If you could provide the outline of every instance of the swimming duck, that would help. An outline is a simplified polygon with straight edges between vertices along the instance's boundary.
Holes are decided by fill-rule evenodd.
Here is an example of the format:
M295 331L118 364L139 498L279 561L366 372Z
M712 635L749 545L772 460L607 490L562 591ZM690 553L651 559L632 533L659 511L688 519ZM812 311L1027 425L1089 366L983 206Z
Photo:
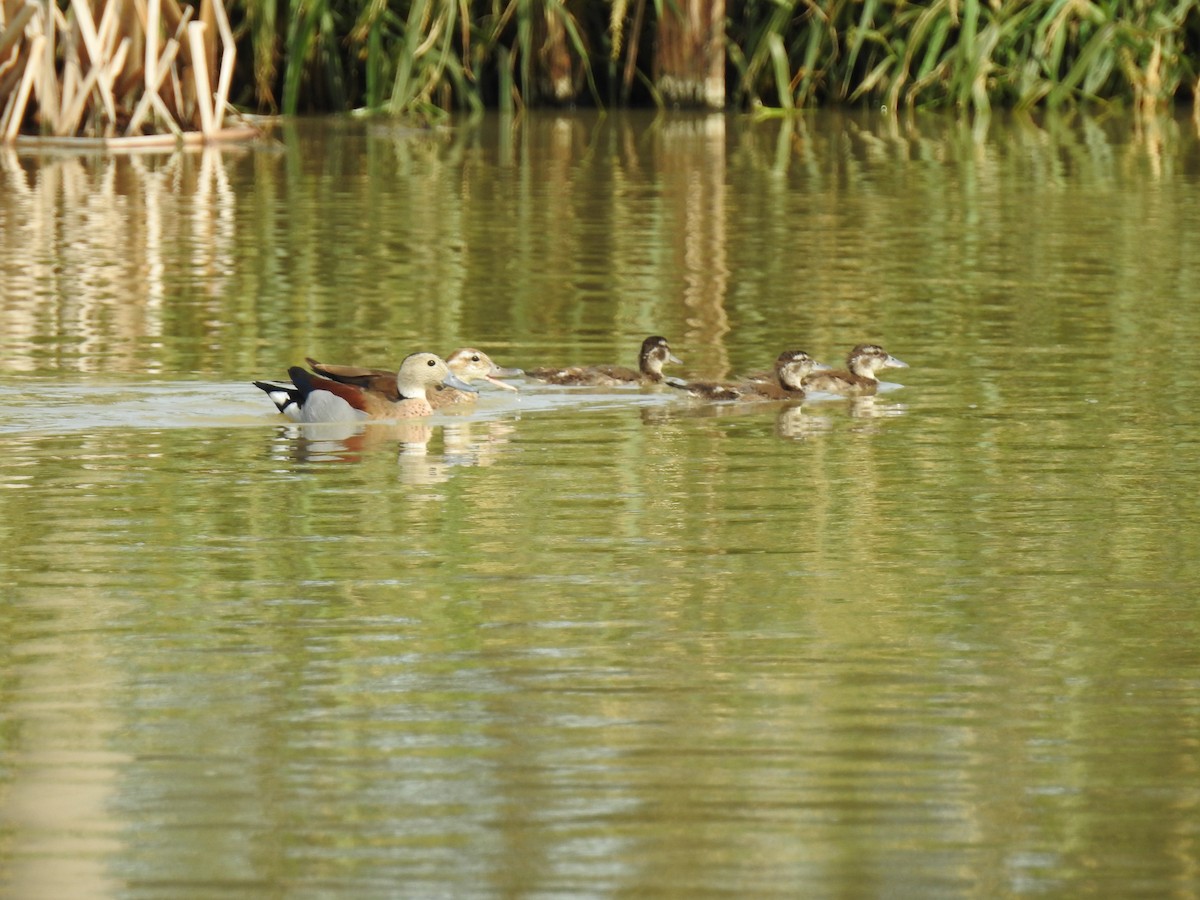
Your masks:
M639 371L615 365L577 366L561 368L544 367L524 370L526 376L546 383L564 385L616 386L631 384L650 384L661 383L664 379L662 368L666 363L681 364L681 360L673 355L666 339L660 336L650 336L643 341L639 355Z
M890 355L880 346L873 344L861 344L854 347L847 356L846 370L817 372L804 379L803 386L807 391L820 391L848 396L862 396L876 394L879 382L875 373L884 368L907 368L908 364Z
M394 378L398 400L389 400L381 393L354 384L346 384L313 374L298 366L289 368L292 385L269 382L254 382L255 386L265 391L282 413L299 422L335 422L411 418L429 415L434 411L428 400L428 392L439 384L470 392L476 390L452 373L444 360L432 353L418 352L405 358Z
M477 379L481 379L506 390L517 391L517 387L498 379L523 375L522 369L500 367L487 354L475 348L459 348L445 358L446 365L456 377L469 385ZM400 399L395 374L392 370L322 364L311 358L306 358L310 368L319 375L341 383L354 385L378 393L394 403ZM437 409L453 404L473 402L477 399L477 392L439 385L427 395L432 408Z
M765 400L802 400L805 396L804 380L812 373L828 371L830 367L816 361L807 352L800 350L789 350L780 354L775 363L774 370L774 380L749 380L745 385Z
M712 400L740 400L744 401L761 400L803 400L805 396L803 381L811 372L830 368L815 361L804 350L789 350L780 354L776 361L772 375L747 379L737 384L729 384L698 382L689 383L676 379L666 379L669 385L686 391L692 395Z

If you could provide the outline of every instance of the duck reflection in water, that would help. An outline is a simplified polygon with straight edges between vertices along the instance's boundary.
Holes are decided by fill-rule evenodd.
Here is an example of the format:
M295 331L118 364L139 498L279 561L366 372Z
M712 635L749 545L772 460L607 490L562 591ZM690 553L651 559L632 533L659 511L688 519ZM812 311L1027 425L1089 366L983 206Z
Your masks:
M366 424L346 422L318 423L301 423L288 426L286 433L289 443L289 456L296 460L310 462L349 462L358 463L384 449L399 445L399 453L425 456L435 432L435 427L419 421L410 420L391 423Z
M355 424L351 423L304 423L289 425L286 432L289 458L297 461L331 463L364 463L382 451L396 449L399 479L405 484L434 484L448 481L456 467L492 466L514 431L514 425L504 421L470 422L461 420L441 425L432 425L415 420L390 423ZM434 439L441 434L440 449Z
M768 414L775 414L775 433L782 438L798 441L829 431L833 422L828 415L812 415L806 411L800 402L768 404L714 403L648 407L642 408L641 417L644 425L657 428L676 423L686 419L711 419L763 421Z
M900 416L904 415L907 411L907 404L885 400L876 395L869 395L849 398L847 404L847 412L851 418L862 419L877 419Z
M439 427L442 437L442 450L441 454L429 452L429 447L408 443L400 443L397 461L400 480L405 484L426 485L448 482L457 467L486 467L493 464L514 430L508 422L490 421L485 423L455 422Z
M803 441L831 430L832 423L829 417L822 415L812 415L806 412L798 405L793 405L780 410L776 420L776 434L783 439L795 441Z

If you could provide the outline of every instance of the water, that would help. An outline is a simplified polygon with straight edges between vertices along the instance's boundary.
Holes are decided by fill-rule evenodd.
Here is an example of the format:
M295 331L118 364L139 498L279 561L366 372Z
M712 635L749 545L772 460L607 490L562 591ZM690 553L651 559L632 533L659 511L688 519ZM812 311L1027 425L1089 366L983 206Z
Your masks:
M0 159L0 609L0 890L11 897L382 896L1190 896L1198 890L1196 736L1200 731L1200 531L1196 522L1197 442L1198 133L1190 120L997 120L974 128L945 119L815 113L787 126L732 117L538 116L429 134L340 121L299 122L269 147L176 157ZM877 340L911 365L874 401L715 407L669 392L522 385L521 394L486 392L477 409L350 431L285 424L250 380L276 377L308 355L335 362L392 363L407 350L482 346L503 365L632 361L642 336L667 334L687 377L718 378L765 366L785 347L834 363L858 340Z

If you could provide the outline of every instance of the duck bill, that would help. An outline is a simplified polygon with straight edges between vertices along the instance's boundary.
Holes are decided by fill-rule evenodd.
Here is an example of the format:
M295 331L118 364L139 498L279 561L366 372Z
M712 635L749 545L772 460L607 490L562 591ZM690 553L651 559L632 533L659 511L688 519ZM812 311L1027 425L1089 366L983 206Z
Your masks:
M478 389L459 378L452 373L448 373L442 382L445 386L472 393L477 393Z
M667 362L677 365L682 365L683 361L672 353L668 352Z
M523 370L516 368L509 368L496 366L491 372L484 376L484 380L500 388L516 392L519 390L517 386L505 382L499 379L511 377L518 377L524 374Z
M816 372L831 371L833 370L833 366L813 361L811 368L811 371Z
M892 368L909 368L908 364L898 358L889 355L885 363L886 366Z

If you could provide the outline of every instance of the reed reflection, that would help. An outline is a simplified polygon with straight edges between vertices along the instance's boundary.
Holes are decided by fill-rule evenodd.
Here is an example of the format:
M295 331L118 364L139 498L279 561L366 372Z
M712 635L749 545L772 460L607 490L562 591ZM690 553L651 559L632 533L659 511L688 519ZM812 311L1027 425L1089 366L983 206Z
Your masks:
M235 193L226 170L227 155L236 151L207 148L197 153L56 157L28 166L10 149L0 149L0 260L9 263L0 267L0 307L7 338L16 347L7 355L6 366L18 372L37 369L47 336L70 348L70 357L60 350L54 364L84 371L140 371L157 375L166 369L159 357L144 352L147 343L162 338L169 328L165 307L181 271L202 273L206 298L221 298L230 288L237 238Z
M156 373L254 362L264 346L384 352L399 339L446 346L453 335L505 344L517 336L558 343L660 332L678 334L705 371L719 378L745 358L745 346L777 330L787 314L810 346L836 346L848 330L889 323L884 304L918 279L926 290L953 290L917 265L920 259L949 256L952 268L992 272L1000 289L1017 278L1009 262L1021 244L1006 229L987 239L994 198L1016 182L1037 191L1042 216L1067 216L1073 205L1056 196L1069 184L1114 190L1142 171L1158 181L1180 173L1198 143L1195 122L1183 118L995 115L965 124L946 117L826 111L751 124L725 116L566 115L495 118L426 131L371 124L364 142L355 125L315 123L289 127L283 157L235 148L165 155L28 159L0 149L0 306L10 345L3 365L14 372L47 367ZM1027 244L1058 259L1096 259L1097 278L1113 274L1112 258L1095 254L1105 236L1059 229ZM1169 196L1146 195L1143 214L1183 230ZM905 252L888 248L899 223L906 223ZM901 182L914 199L902 207L892 200ZM792 308L779 308L780 285L793 292Z

